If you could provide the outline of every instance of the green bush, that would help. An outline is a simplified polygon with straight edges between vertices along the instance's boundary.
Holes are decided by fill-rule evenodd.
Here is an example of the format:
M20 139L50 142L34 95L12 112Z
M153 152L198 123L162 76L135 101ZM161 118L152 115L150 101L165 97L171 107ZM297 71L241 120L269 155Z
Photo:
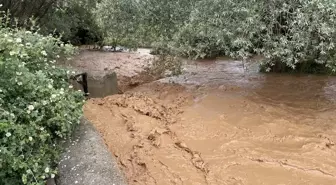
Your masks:
M336 51L335 47L336 37L336 32L335 28L336 24L336 1L327 0L287 1L281 2L275 1L265 1L263 5L262 14L266 16L261 20L265 28L265 33L263 39L263 46L260 52L266 59L262 64L264 71L277 71L282 72L295 71L319 73L324 72L336 73Z
M250 51L255 41L251 38L259 32L259 26L256 26L259 16L255 11L258 3L253 0L248 1L244 0L231 1L225 0L204 0L196 3L187 22L175 35L173 42L173 47L176 48L176 54L196 58L208 58L227 55L227 56L246 58L251 54L245 51Z
M59 39L48 36L46 37L30 31L0 27L0 184L13 185L27 184L32 185L44 185L46 178L55 176L61 150L61 144L64 139L70 136L73 130L78 123L82 113L83 98L79 92L73 91L67 80L71 73L54 65L57 60L63 60L74 53L74 48L69 45L64 45Z
M102 0L97 7L96 14L96 19L100 27L103 31L106 45L121 45L135 48L139 46L152 46L153 43L170 41L174 35L183 25L188 18L193 5L196 1L184 0L161 0L163 1L151 0L136 1L128 0L117 0L113 1L107 0Z
M223 55L228 55L236 58L247 59L252 55L256 54L260 54L266 59L261 62L261 69L267 72L271 71L278 72L291 72L293 71L315 73L336 73L336 51L335 47L336 41L336 30L334 29L336 25L336 2L329 0L311 0L303 1L297 0L293 1L285 0L280 1L276 0L265 0L261 1L253 0L241 0L237 1L217 0L204 0L197 3L190 15L189 22L176 33L172 44L168 45L171 48L175 48L177 54L195 58L212 57Z
M102 0L102 2L97 5L97 9L95 13L97 23L101 29L104 37L103 44L108 45L115 47L119 45L126 46L130 48L135 48L139 45L138 32L139 20L138 13L139 9L137 8L138 4L134 1L130 0L115 0L117 1Z

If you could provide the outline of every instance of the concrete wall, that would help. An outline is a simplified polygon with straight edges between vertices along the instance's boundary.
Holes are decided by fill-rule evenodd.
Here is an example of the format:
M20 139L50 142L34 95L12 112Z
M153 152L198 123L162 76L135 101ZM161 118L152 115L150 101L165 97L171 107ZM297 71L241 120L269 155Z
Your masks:
M117 94L119 91L116 73L111 71L99 76L93 76L92 74L88 73L88 90L90 94L90 97L94 98L99 97L104 97L110 95ZM72 85L73 84L75 89L83 91L81 85L74 81L72 81Z

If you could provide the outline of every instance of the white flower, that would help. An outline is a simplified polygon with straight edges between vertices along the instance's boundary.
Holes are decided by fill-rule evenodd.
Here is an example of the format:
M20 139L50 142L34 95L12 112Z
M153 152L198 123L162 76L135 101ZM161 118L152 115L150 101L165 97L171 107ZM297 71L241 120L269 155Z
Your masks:
M49 89L53 88L53 87L50 83L48 86Z
M73 71L72 70L72 74L75 74L77 72Z
M42 131L45 129L42 127L39 129Z
M64 93L64 91L60 91L60 94L63 95Z
M68 87L71 89L74 87L71 85Z
M45 173L49 173L49 167L48 167L46 168L45 169Z
M19 43L23 42L22 41L22 39L20 38L16 38L16 42Z
M27 34L31 34L33 32L29 31L24 32Z
M34 139L31 137L29 137L29 141L32 141Z
M43 100L42 103L42 105L47 105L47 101Z
M0 8L4 5L0 4Z
M14 41L11 39L6 40L11 43L12 42Z
M54 179L55 178L55 174L51 174L51 178Z
M23 58L24 57L28 57L28 54L26 53L24 53L19 56Z
M28 42L27 44L26 42L26 46L30 47L31 45L32 47L32 44Z
M21 86L22 84L22 82L18 82L18 85Z
M6 134L6 137L10 137L11 135L10 131L9 133L8 131Z
M34 106L33 105L29 105L28 108L28 110L32 111L33 109L34 111Z
M15 116L12 112L10 115L11 117L15 117Z
M51 98L56 98L56 96L57 95L53 94L52 93Z
M16 52L12 51L11 50L9 54L12 56L16 54Z
M29 169L25 171L29 174L30 174L33 172Z
M29 110L27 110L27 113L30 114L32 112Z
M54 69L57 67L53 66L51 67Z
M16 74L19 76L23 74L20 72L16 72Z
M3 92L0 88L0 93Z
M41 54L45 56L47 56L47 55L46 51L42 50L44 51L41 51Z
M60 58L60 56L58 55L56 55L56 58Z

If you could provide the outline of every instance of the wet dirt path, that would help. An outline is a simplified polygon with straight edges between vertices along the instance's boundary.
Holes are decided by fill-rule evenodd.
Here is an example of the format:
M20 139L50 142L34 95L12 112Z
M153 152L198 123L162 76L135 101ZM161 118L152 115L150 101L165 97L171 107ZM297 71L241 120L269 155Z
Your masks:
M130 185L144 184L168 185L172 184L199 185L276 185L281 184L336 185L336 130L335 101L336 79L329 77L311 76L265 75L256 73L253 65L244 70L241 62L220 60L186 65L186 73L178 77L173 77L140 86L122 95L117 95L96 99L91 99L85 106L85 116L92 121L103 137L111 152L117 157Z

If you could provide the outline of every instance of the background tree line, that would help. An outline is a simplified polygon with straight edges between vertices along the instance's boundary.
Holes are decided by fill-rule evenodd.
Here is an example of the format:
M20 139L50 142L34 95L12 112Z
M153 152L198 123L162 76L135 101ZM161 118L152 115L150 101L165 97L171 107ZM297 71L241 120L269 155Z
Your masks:
M137 46L151 46L156 53L168 53L174 55L196 58L214 57L224 55L245 60L255 54L261 55L265 58L261 62L261 70L266 71L289 72L336 73L335 50L336 2L332 0L202 0L164 0L160 1L154 0L117 0L113 1L102 0L95 11L95 16L101 29L106 43L112 40L116 43Z
M130 48L145 47L152 47L154 53L167 54L197 58L214 57L224 55L235 57L245 60L251 56L257 54L264 56L265 60L261 62L263 71L285 71L328 72L332 73L336 72L335 59L335 46L336 2L332 0L196 0L112 0L25 0L21 1L9 0L3 0L1 10L7 10L18 19L19 24L23 25L31 16L35 17L43 34L49 34L62 35L62 40L77 44L122 45Z

